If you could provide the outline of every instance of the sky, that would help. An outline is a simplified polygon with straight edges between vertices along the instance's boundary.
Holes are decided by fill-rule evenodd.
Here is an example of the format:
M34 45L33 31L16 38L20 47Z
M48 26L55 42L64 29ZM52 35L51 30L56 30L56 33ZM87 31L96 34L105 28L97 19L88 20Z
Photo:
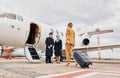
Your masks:
M98 26L101 29L113 29L114 31L113 33L101 35L98 35L100 38L101 45L116 44L120 44L120 23L120 0L0 0L0 12L7 11L13 12L21 15L38 21L55 27L62 27L64 28L67 24L68 22L72 22L75 28L79 33L87 31L95 30ZM116 55L114 52L113 58L114 57L120 58L118 55L120 55L120 49L115 49ZM97 36L93 36L91 39L92 43L93 41L92 45L96 45L96 41L95 41ZM107 53L103 55L106 57L107 54L108 53L112 51L108 50L107 51ZM92 52L90 55L96 56ZM103 50L102 52L104 52Z

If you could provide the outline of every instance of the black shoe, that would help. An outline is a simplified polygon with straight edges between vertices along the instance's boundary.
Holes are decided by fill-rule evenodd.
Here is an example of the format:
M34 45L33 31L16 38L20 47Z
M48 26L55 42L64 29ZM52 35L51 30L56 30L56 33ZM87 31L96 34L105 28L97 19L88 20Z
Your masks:
M54 62L48 62L52 64Z
M46 64L49 64L47 61Z

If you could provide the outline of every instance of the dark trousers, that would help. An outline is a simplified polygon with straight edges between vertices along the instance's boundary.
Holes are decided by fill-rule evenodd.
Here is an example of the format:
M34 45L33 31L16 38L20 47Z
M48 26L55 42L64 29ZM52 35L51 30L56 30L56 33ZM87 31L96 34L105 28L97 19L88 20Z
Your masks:
M48 63L52 63L51 58L51 56L46 56L46 61L44 62Z

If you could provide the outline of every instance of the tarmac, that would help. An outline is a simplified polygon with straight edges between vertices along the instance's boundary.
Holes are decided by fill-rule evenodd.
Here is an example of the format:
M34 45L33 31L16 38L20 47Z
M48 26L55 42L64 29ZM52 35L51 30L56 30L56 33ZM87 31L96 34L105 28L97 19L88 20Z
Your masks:
M90 68L86 68L84 69L79 67L81 66L75 66L75 63L73 62L68 66L66 66L66 62L62 62L59 64L58 64L55 62L52 63L54 64L46 64L44 63L44 59L41 60L40 63L31 63L26 59L25 58L19 59L15 59L7 60L9 59L0 58L0 78L120 78L120 60L91 60L93 61L93 65L90 66Z

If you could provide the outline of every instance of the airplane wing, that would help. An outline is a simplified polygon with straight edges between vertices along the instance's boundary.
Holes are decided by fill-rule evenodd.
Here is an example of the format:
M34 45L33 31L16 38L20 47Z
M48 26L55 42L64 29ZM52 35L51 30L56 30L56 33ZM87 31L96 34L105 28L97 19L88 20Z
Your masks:
M93 36L91 35L103 34L113 32L113 30L104 30L96 29L96 31L92 31L88 32L87 31L88 35ZM79 36L82 36L86 33L81 33L83 34L79 34Z
M86 33L81 33L83 34L79 34L79 36L82 36Z
M83 52L89 52L93 51L104 50L116 48L120 48L120 45L108 45L106 46L102 46L94 47L82 48L76 48L72 49L76 51L77 50L79 50Z
M113 30L97 30L99 31L95 30L97 31L88 32L88 34L92 36L93 35L101 34L113 32Z

